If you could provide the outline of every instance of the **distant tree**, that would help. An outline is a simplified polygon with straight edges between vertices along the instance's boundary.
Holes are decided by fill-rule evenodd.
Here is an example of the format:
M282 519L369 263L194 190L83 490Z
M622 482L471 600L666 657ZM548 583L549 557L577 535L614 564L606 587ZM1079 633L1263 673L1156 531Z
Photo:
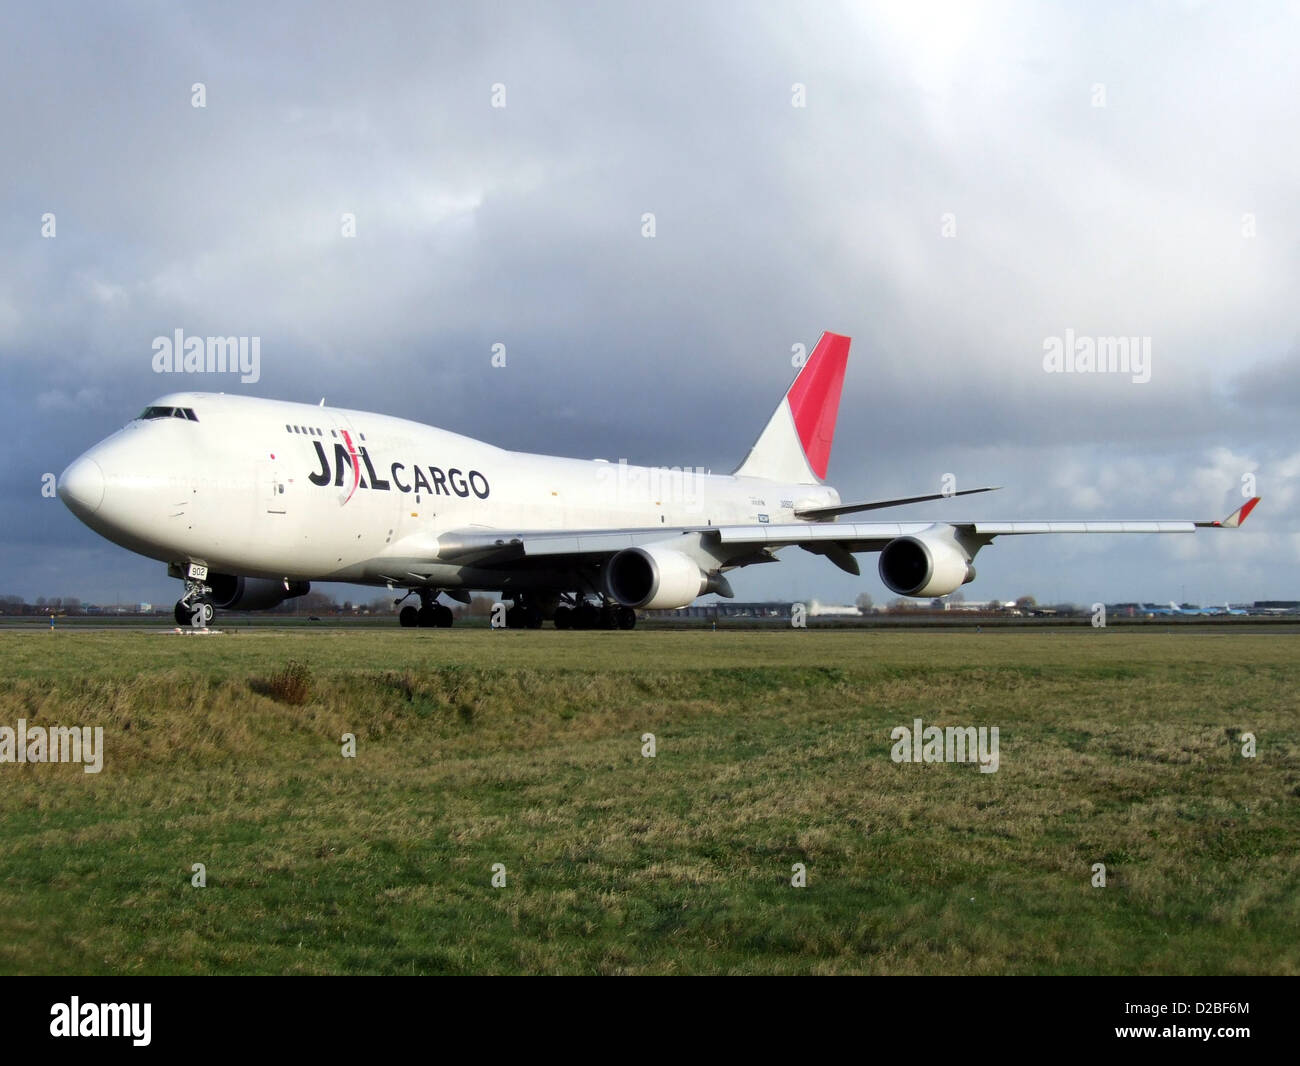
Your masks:
M1037 604L1036 598L1031 595L1025 595L1020 597L1015 601L1016 607L1022 610L1031 610L1035 608Z
M855 604L863 613L869 612L873 606L873 600L871 595L867 592L863 592L856 597Z
M1003 602L997 599L991 599L987 605L987 610L994 611L998 611L1003 609Z
M895 611L906 610L913 606L912 601L904 597L899 596L889 601L887 608L890 611Z
M490 597L474 596L468 608L468 615L471 617L488 617L490 616L494 599Z
M47 601L44 596L40 596L35 600L35 605L39 607L43 607L47 605Z
M965 597L963 592L959 589L957 589L947 597L949 603L961 603L965 602Z
M295 612L309 614L330 612L336 609L336 602L330 595L317 591L311 591L302 596L285 601L286 608Z

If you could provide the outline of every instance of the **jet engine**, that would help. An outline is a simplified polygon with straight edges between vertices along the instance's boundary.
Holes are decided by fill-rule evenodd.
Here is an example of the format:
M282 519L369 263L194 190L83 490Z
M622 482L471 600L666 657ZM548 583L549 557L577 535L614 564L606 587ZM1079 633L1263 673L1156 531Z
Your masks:
M211 574L206 582L212 588L212 602L215 607L223 609L254 610L268 609L276 606L285 600L306 594L311 588L308 582L294 582L221 574Z
M695 560L679 551L653 546L625 548L611 557L604 570L605 591L613 600L628 608L674 609L688 605L708 591L730 597L731 591L726 579L719 575L706 573Z
M903 536L890 541L881 552L879 562L879 575L886 586L899 595L913 597L931 597L947 595L976 577L970 554L953 540L919 536Z

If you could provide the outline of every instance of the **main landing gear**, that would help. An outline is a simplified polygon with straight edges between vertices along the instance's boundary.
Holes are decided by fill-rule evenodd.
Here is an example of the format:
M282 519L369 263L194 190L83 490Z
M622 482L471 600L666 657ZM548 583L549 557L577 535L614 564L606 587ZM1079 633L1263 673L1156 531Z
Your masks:
M451 609L445 605L437 602L438 591L422 588L410 591L395 602L399 604L413 594L419 596L421 606L408 605L402 608L399 614L399 624L405 628L448 628L454 623Z
M534 604L516 601L515 605L509 608L505 613L506 628L519 628L538 629L542 628L544 617L541 608Z
M197 629L207 628L212 623L215 611L211 598L212 589L203 582L192 578L185 578L185 593L174 606L174 618L179 626Z
M556 607L554 614L555 627L561 630L612 629L631 630L636 626L637 615L633 608L608 603L598 604L585 600L578 600L573 605L565 604Z

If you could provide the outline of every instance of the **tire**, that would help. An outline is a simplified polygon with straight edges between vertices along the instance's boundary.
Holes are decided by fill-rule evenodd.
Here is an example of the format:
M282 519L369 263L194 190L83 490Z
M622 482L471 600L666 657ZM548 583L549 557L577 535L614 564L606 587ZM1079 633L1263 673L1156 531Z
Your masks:
M434 607L434 625L439 628L448 628L452 626L454 617L450 608L443 604L439 604Z
M399 617L399 623L402 628L414 628L419 626L419 609L411 605L407 605L400 610Z
M556 608L554 615L554 625L557 630L567 630L573 627L573 609L566 606L560 606Z
M418 624L420 628L433 628L436 624L436 607L432 606L422 606L418 611Z
M177 601L174 610L174 617L177 625L183 627L190 626L192 621L192 613L183 601Z
M618 608L616 612L617 622L619 630L630 630L634 629L637 621L636 611L632 608L624 606Z

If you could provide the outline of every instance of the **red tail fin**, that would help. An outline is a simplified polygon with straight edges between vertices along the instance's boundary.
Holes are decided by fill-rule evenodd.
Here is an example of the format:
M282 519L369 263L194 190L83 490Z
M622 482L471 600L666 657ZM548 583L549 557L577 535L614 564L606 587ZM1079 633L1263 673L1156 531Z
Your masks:
M832 447L841 393L851 341L849 337L826 332L820 339L743 463L734 473L738 476L750 476L795 483L815 483L826 476Z

